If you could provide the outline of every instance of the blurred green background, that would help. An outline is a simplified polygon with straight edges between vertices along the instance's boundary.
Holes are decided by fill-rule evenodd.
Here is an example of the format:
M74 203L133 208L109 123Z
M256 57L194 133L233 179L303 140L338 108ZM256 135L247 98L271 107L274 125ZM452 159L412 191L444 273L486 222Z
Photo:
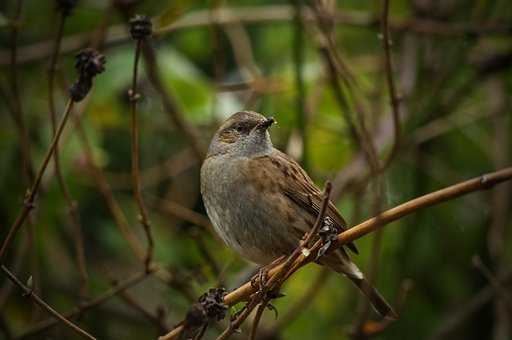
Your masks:
M4 262L24 283L31 276L35 292L62 313L107 291L112 285L143 271L143 266L121 234L98 182L98 171L103 174L129 226L143 250L146 242L131 189L130 110L127 93L131 85L135 43L127 36L127 17L135 12L153 17L155 36L150 40L157 57L157 73L176 108L169 113L142 62L138 84L142 99L139 104L143 190L155 240L154 260L171 276L151 274L128 290L73 318L80 326L101 339L154 339L183 319L192 301L220 282L230 290L247 279L248 265L211 233L199 193L199 161L186 135L173 119L178 113L196 133L203 151L221 121L238 110L249 109L273 116L279 123L270 130L275 146L299 160L319 186L332 179L338 207L351 226L374 215L376 206L385 209L429 192L511 164L512 4L507 0L392 0L389 15L395 83L400 97L401 134L396 155L381 176L365 180L370 171L357 142L352 139L345 116L349 116L360 132L364 127L383 161L393 145L392 118L379 19L383 4L376 1L129 1L80 1L65 21L62 49L55 74L56 113L63 113L69 84L76 78L73 55L82 47L94 45L107 57L106 71L96 78L90 96L75 108L98 168L93 168L73 118L68 124L59 149L62 175L77 206L82 233L88 279L82 283L76 259L76 234L51 161L30 220L19 232ZM401 319L372 336L377 339L512 339L512 310L510 276L510 185L504 184L489 191L480 192L415 213L385 228L379 254L373 254L373 234L356 241L361 254L354 259L367 272L373 259L378 259L376 284L385 297L401 310ZM52 136L48 104L48 67L61 14L54 1L22 0L17 43L17 68L10 64L11 31L18 1L0 2L0 74L2 123L0 127L0 234L2 241L21 208L29 179L23 169L13 76L16 72L22 117L26 127L33 168L38 169ZM379 324L366 321L358 332L357 321L378 320L374 313L363 319L360 294L341 276L325 273L318 265L308 265L291 278L282 289L286 296L274 302L279 314L277 322L272 311L265 312L258 334L273 339L367 339ZM0 338L20 338L49 317L0 275ZM60 324L27 338L37 339L73 339L78 337ZM340 64L336 75L329 71L324 54L328 36ZM341 107L331 83L335 78L348 105ZM226 325L210 326L204 338L214 339ZM236 338L249 338L250 319ZM296 20L297 4L304 16Z

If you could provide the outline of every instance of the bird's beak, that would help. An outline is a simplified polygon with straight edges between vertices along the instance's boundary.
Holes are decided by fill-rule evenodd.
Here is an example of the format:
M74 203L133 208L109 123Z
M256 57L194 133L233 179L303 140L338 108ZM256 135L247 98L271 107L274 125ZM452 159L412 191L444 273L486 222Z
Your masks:
M255 129L260 130L267 130L270 126L276 122L273 117L270 117L265 120L259 123L255 128Z

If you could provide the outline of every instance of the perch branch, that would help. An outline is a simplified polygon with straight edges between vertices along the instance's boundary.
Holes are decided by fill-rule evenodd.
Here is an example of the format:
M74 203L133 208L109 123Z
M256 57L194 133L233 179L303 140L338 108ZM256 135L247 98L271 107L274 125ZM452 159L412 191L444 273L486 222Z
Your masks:
M330 251L338 248L345 244L353 241L375 231L388 224L414 212L473 192L490 188L499 183L512 179L512 166L504 169L477 177L430 193L411 200L383 212L377 216L369 219L339 234L337 238L336 243L331 246ZM251 282L247 282L224 297L224 304L231 306L250 297L254 293L256 288L251 285ZM314 260L316 255L322 243L317 241L308 254L300 254L293 264L290 270L287 274L288 277L295 271L306 264ZM159 339L164 340L176 339L184 327L180 325L164 336ZM281 264L271 269L268 273L271 281L278 273L281 272L285 264Z

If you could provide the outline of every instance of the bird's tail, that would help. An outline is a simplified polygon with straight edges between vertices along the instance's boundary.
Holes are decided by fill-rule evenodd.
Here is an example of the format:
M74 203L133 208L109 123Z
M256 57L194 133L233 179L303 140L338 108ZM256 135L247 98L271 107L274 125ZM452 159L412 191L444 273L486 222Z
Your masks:
M336 252L322 258L320 262L328 266L332 269L348 277L355 285L369 300L369 301L376 311L384 318L398 319L398 315L391 306L370 282L366 279L361 271L354 262L352 262L346 253L342 249L340 252Z

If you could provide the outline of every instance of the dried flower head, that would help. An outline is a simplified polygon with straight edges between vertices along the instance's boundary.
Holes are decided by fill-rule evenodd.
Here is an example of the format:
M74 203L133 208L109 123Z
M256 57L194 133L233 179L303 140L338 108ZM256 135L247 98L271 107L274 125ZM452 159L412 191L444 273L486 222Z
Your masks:
M71 86L69 91L71 99L76 102L81 101L89 92L92 86L92 79L98 74L102 73L105 69L105 65L106 61L104 56L95 50L90 48L86 48L76 55L75 67L78 72L78 80Z
M105 70L105 63L106 63L104 55L91 48L86 48L77 54L76 57L75 67L78 71L80 75L83 75L91 78L101 73Z
M130 20L130 31L131 35L134 40L139 40L143 39L152 34L152 23L149 17L144 15L137 15Z

